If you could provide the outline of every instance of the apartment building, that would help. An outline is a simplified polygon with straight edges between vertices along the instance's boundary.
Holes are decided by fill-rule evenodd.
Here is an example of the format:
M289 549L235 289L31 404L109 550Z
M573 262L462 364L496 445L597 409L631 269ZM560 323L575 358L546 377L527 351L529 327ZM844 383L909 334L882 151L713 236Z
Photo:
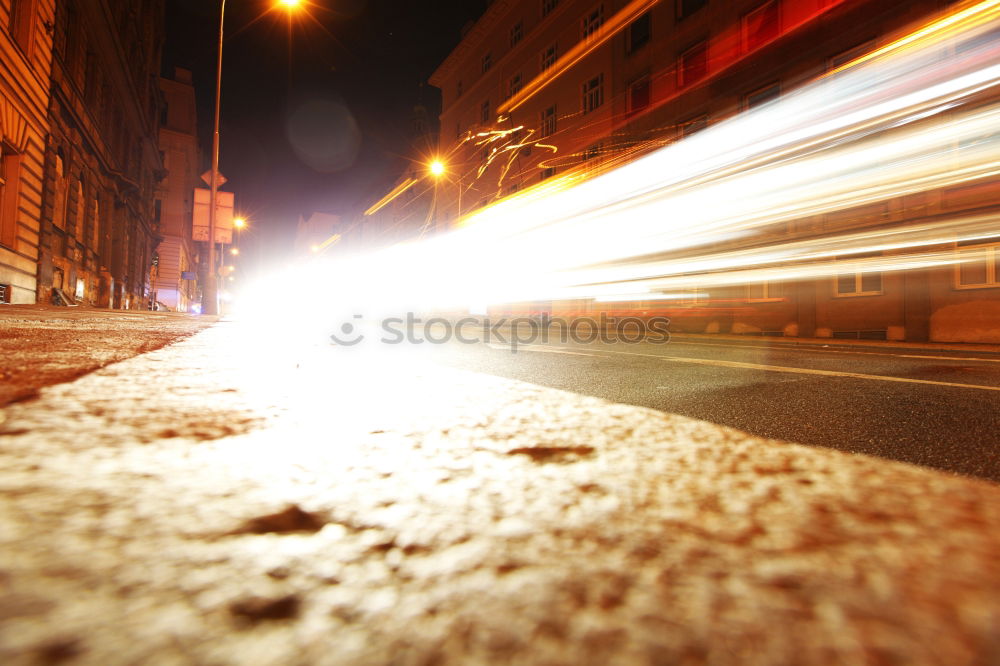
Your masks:
M81 303L110 308L141 309L151 307L151 276L154 248L159 239L154 227L155 184L165 175L156 138L162 100L158 80L164 31L163 0L58 0L54 17L44 31L52 35L51 93L47 119L50 131L46 147L42 223L38 269L38 302Z
M914 26L969 3L934 0L883 2L868 0L494 0L429 80L443 93L439 153L448 160L453 186L439 196L438 215L449 224L473 211L562 174L599 173L785 95L861 55L896 40ZM955 243L939 248L970 259L966 264L906 271L864 272L848 268L836 276L698 289L699 296L670 310L674 330L811 337L1000 342L1000 226L997 237L960 247ZM752 242L820 239L850 231L886 228L969 211L1000 212L1000 185L994 177L950 189L921 192L793 221ZM634 310L652 311L654 303L631 303ZM747 247L742 239L731 248Z
M0 0L0 303L34 303L37 289L37 269L42 221L44 163L48 130L49 84L51 61L51 36L47 27L52 24L55 11L55 0Z

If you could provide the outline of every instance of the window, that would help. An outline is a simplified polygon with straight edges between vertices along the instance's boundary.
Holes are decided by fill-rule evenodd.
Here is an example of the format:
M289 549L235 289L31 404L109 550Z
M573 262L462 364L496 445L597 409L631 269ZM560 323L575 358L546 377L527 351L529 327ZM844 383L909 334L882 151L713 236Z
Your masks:
M957 259L961 262L955 265L955 287L961 289L996 287L1000 287L1000 241L989 244L978 244L974 245L960 244L956 249Z
M707 0L676 0L676 11L678 20L685 18L696 12L707 5Z
M91 203L90 223L91 239L91 246L96 252L99 246L100 236L100 208L98 199L96 197Z
M559 4L559 0L542 0L541 12L543 17L544 17L551 13Z
M84 192L82 182L78 180L76 190L76 199L75 220L73 228L73 232L75 237L79 242L83 242L84 237L85 209L85 205Z
M512 97L521 91L523 83L522 80L522 76L519 72L511 78L508 83L508 98Z
M778 36L780 24L779 19L779 6L777 0L770 0L744 16L742 22L742 39L744 52L753 50L772 40Z
M519 21L510 28L509 35L509 43L512 48L515 45L520 42L523 36L523 21Z
M10 17L9 30L12 36L20 48L27 53L30 53L32 42L33 21L35 13L34 0L13 0L10 9Z
M594 160L600 156L602 148L602 145L599 143L591 146L584 150L582 154L582 161L587 162Z
M540 180L545 180L555 175L555 167L549 167L542 170L540 174Z
M591 36L603 25L604 19L603 3L584 16L581 23L581 37L585 39Z
M52 217L54 226L60 229L64 229L65 225L67 201L68 185L63 158L61 154L56 154L55 161L54 200Z
M650 41L651 33L651 17L648 11L631 23L626 32L626 52L630 55L638 51Z
M489 124L491 119L491 108L489 100L485 100L481 105L481 122L484 124Z
M488 51L482 58L482 72L484 73L490 70L492 66L492 54Z
M630 82L628 87L627 106L627 114L632 115L638 113L645 109L649 106L651 97L651 81L649 75L644 75Z
M19 169L21 156L9 149L8 145L0 144L0 244L13 248L16 241L17 222Z
M543 72L550 68L555 63L557 54L557 45L553 44L547 48L541 53L540 62L540 71Z
M585 114L594 111L602 105L604 100L603 91L603 73L582 84L582 109Z
M540 133L540 138L544 138L553 135L556 131L556 107L554 105L547 108L541 112Z
M779 97L780 95L780 83L774 83L747 94L744 99L744 109L747 110L760 106Z
M463 83L461 80L457 82L456 89L456 98L459 98L463 95L464 91Z
M856 264L854 269L849 269L837 276L835 280L836 296L840 297L853 296L878 295L882 293L882 272L867 270L859 270ZM882 256L878 253L874 254L857 255L851 258L858 259Z
M701 80L707 75L708 67L708 51L707 42L700 42L680 55L680 65L678 68L678 87L684 87L689 86Z
M748 285L747 292L747 300L750 302L771 302L784 300L781 293L780 286L772 282L762 282Z
M681 132L682 138L688 137L708 126L708 116L704 114L690 119L681 123Z

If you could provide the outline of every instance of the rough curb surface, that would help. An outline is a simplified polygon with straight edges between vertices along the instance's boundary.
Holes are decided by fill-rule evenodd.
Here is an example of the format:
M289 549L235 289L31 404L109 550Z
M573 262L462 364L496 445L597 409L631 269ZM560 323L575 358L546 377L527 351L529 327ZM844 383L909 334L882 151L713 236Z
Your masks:
M180 343L115 365L5 409L0 432L0 662L7 664L545 664L987 664L1000 662L1000 487L897 463L758 439L698 421L422 363L401 351L377 355L246 333L222 323Z

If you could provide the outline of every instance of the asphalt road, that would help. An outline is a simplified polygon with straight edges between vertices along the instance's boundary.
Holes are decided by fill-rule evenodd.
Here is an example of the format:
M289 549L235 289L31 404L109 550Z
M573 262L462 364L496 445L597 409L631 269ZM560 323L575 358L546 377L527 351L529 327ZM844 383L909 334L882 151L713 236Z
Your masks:
M633 343L556 343L519 346L516 353L500 343L422 345L442 364L677 414L733 427L758 436L872 455L1000 482L1000 354L827 345L796 345L759 339L743 341L674 338L667 344Z

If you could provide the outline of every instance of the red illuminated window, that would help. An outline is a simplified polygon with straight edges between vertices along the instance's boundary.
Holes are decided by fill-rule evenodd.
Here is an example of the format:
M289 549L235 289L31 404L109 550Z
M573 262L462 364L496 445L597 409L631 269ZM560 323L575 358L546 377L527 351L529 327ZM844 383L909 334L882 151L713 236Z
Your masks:
M778 36L780 27L779 5L777 0L770 0L744 16L742 22L742 39L745 52L756 49L772 40Z
M708 49L707 42L701 42L683 53L680 57L680 61L678 69L678 87L685 87L693 84L701 80L707 75L708 69Z
M630 115L640 112L649 106L651 95L651 85L649 75L645 75L629 83L627 103L628 107L627 110Z

